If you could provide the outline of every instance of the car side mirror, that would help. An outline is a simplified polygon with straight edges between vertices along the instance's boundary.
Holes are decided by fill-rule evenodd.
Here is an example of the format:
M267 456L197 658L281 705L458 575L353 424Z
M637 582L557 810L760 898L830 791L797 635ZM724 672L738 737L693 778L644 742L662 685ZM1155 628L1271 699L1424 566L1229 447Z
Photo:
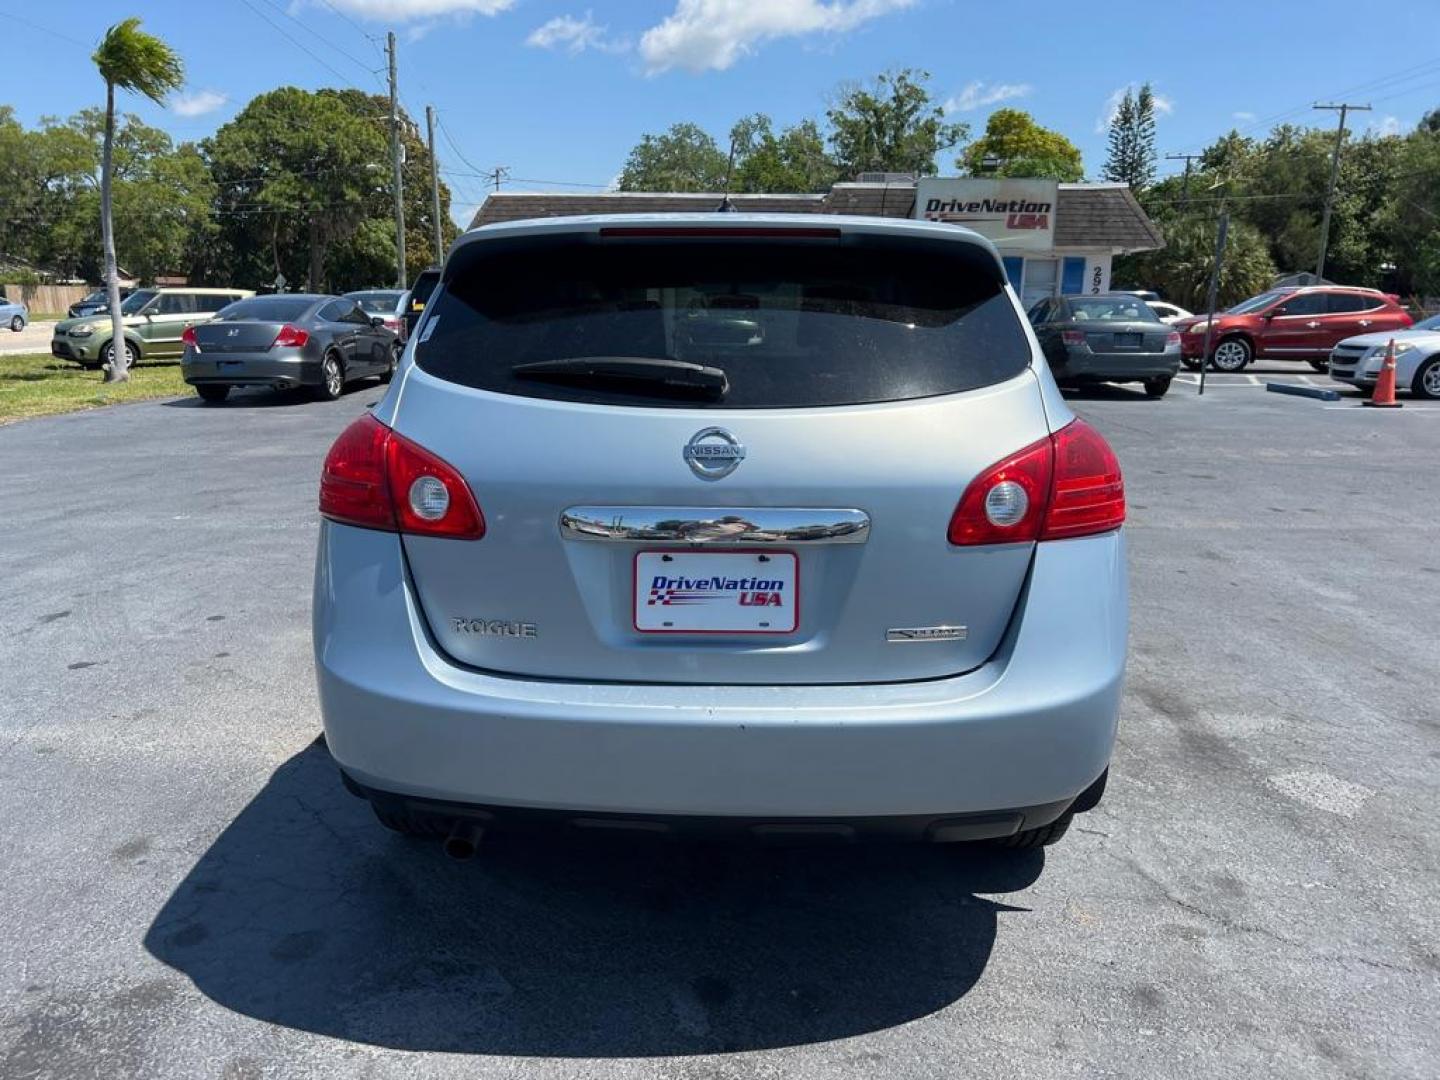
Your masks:
M369 321L372 328L379 329L384 327L385 323L384 317L372 316Z

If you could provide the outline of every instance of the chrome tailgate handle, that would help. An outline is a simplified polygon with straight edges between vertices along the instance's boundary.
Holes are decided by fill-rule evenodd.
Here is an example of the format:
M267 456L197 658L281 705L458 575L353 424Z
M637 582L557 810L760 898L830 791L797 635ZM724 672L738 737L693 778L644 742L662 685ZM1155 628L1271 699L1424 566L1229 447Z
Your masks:
M823 509L805 508L576 506L564 510L559 521L563 539L639 543L726 544L858 544L867 541L870 524L869 515L858 509Z

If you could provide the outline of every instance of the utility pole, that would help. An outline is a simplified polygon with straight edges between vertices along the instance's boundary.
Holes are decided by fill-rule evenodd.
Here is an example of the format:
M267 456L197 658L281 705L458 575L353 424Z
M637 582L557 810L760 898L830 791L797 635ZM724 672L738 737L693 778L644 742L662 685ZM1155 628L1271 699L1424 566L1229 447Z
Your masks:
M387 36L390 120L390 153L392 166L396 233L397 273L397 287L404 290L407 286L407 282L401 155L401 145L399 124L396 49L396 35L392 30Z
M432 232L436 264L443 262L444 252L441 223L438 175L438 164L435 153L434 124L434 109L432 105L426 105L428 149L430 157L432 198Z
M1328 243L1328 235L1341 151L1345 135L1347 115L1349 111L1370 111L1372 106L1343 103L1337 104L1317 104L1312 107L1318 110L1333 110L1339 112L1339 122L1325 201L1320 234L1319 251L1315 276L1318 280L1323 279Z
M1198 395L1203 396L1205 389L1206 372L1210 364L1210 351L1216 312L1218 288L1228 234L1228 210L1222 206L1219 220L1214 261L1207 299L1207 323L1202 348L1201 364Z
M1185 167L1182 184L1182 194L1181 198L1182 210L1188 206L1188 194L1191 172L1191 162L1199 159L1204 155L1188 154L1165 154L1166 160L1185 160Z
M508 177L509 173L509 167L501 165L496 165L491 173L485 175L487 178L493 181L495 191L499 192L502 181Z

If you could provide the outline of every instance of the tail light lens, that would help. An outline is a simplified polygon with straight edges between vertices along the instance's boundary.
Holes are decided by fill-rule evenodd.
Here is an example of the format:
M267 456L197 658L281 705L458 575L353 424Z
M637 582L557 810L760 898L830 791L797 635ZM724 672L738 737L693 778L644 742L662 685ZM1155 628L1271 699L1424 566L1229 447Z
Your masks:
M1119 529L1125 520L1126 508L1122 473L1118 460L1110 446L1096 430L1082 420L1075 420L1052 436L1055 458L1051 496L1040 538L1044 540L1076 537Z
M1165 345L1167 348L1180 346L1181 342L1181 334L1177 331L1170 331L1167 335Z
M983 471L967 488L953 514L948 529L949 543L961 546L1071 538L1111 531L1121 526L1126 518L1123 480L1118 460L1102 436L1083 420L1078 420Z
M321 515L338 522L387 531L473 540L485 535L484 518L467 483L453 466L366 414L346 428L331 447L322 470L319 506Z
M198 352L200 348L197 340L195 328L192 326L186 326L182 333L182 341L185 345L193 348Z
M270 347L302 347L307 344L310 336L308 331L285 323L281 328Z
M1066 330L1061 332L1062 344L1069 345L1084 345L1086 341L1084 332L1077 330Z

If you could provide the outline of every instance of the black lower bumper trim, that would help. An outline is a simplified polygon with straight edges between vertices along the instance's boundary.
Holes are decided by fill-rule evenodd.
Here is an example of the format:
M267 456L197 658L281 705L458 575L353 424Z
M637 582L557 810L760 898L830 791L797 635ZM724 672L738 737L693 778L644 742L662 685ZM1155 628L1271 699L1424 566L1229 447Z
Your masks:
M350 792L371 802L387 816L408 818L421 827L416 830L444 836L457 821L474 821L495 832L599 834L701 839L747 839L764 843L812 843L865 841L960 842L999 838L1053 823L1072 806L1076 799L982 813L902 815L821 818L706 815L651 815L458 803L384 791L360 784L341 769L342 780Z

